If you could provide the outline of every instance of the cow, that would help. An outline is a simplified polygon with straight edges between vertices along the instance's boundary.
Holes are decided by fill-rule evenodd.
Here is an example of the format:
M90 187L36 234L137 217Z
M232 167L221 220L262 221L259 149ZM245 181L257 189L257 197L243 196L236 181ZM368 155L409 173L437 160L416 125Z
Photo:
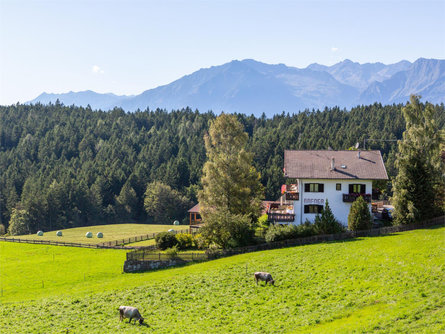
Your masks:
M122 319L129 318L129 323L131 323L132 319L135 319L135 324L137 319L139 322L139 324L142 324L144 320L137 308L129 306L120 306L118 309L120 313L120 321L122 321L124 320Z
M254 276L257 286L259 280L264 281L266 286L269 282L270 285L274 285L274 281L270 273L264 272L256 272L255 271Z

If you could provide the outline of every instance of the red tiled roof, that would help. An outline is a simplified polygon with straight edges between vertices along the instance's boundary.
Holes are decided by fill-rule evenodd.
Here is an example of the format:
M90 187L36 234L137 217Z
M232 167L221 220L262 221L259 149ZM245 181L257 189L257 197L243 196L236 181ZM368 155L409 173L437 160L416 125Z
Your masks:
M300 151L286 150L284 154L284 164L285 176L289 178L312 179L357 179L380 180L388 180L387 174L380 151L346 151L316 150ZM331 171L331 161L334 157L334 169ZM360 159L357 155L360 152Z
M199 203L197 204L187 211L190 213L199 213L200 211L200 207Z
M269 204L275 202L273 201L262 201L262 214L266 213L266 211L268 207ZM200 213L200 207L199 202L198 204L194 206L190 209L187 211L190 213Z

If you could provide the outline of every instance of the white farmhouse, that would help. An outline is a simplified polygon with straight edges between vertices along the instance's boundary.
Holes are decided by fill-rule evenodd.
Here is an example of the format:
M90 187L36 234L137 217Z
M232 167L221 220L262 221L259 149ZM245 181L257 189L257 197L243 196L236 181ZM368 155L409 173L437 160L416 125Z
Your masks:
M279 202L270 205L268 212L269 220L279 223L287 223L300 224L308 220L313 222L317 213L321 212L327 199L334 215L343 225L347 225L347 220L352 202L359 196L363 196L371 211L372 180L388 180L387 174L380 151L334 151L330 150L310 151L302 151L286 150L284 154L284 173L286 178L295 180L294 184L282 187L282 196Z

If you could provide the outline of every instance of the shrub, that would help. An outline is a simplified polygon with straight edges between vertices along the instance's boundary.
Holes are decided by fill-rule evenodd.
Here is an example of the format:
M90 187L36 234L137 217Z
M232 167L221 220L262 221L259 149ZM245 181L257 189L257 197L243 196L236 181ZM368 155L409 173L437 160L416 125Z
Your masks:
M283 241L281 240L293 239L298 237L298 231L297 226L293 225L288 225L284 226L280 225L271 225L268 229L266 233L265 238L266 242Z
M216 211L207 214L205 225L201 228L202 234L209 244L214 243L220 247L225 248L229 248L243 246L253 243L255 230L252 221L248 215L234 214L227 212L220 212Z
M0 224L0 235L4 235L6 233L6 229L4 225L2 224Z
M164 249L170 248L178 244L178 242L174 233L170 232L161 232L156 235L155 239L157 246L162 250L166 250Z
M298 235L298 237L305 237L312 236L317 234L314 224L313 224L308 220L306 220L303 224L299 225L297 225Z
M361 195L359 198L352 203L350 211L348 217L348 226L349 230L353 231L370 229L372 227L372 223L371 216L368 205L365 201Z
M266 228L270 225L268 219L268 215L266 214L263 215L258 218L258 226L262 228Z
M193 236L194 235L183 233L178 233L180 234L176 234L177 245L179 249L183 249L181 250L194 248L196 247L195 240Z
M172 259L176 257L177 257L178 253L178 246L176 245L174 246L166 249L165 253Z
M196 234L192 237L194 237L194 242L198 249L207 249L209 246L208 240L205 238L200 234Z
M315 230L318 234L331 234L343 232L344 228L341 223L337 221L333 214L331 210L327 198L326 200L326 204L322 211L321 216L319 215L316 216L314 224Z

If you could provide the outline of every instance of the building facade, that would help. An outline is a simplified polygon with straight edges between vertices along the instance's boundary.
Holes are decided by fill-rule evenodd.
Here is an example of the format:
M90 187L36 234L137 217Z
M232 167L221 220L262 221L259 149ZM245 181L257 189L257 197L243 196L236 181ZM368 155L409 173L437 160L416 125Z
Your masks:
M371 211L372 180L388 180L387 174L380 151L292 151L286 150L285 155L284 175L290 181L288 185L282 187L282 195L279 201L269 207L268 214L270 221L283 224L303 224L306 220L313 222L316 216L324 208L327 199L332 211L337 220L346 226L351 204L360 196L364 197Z

